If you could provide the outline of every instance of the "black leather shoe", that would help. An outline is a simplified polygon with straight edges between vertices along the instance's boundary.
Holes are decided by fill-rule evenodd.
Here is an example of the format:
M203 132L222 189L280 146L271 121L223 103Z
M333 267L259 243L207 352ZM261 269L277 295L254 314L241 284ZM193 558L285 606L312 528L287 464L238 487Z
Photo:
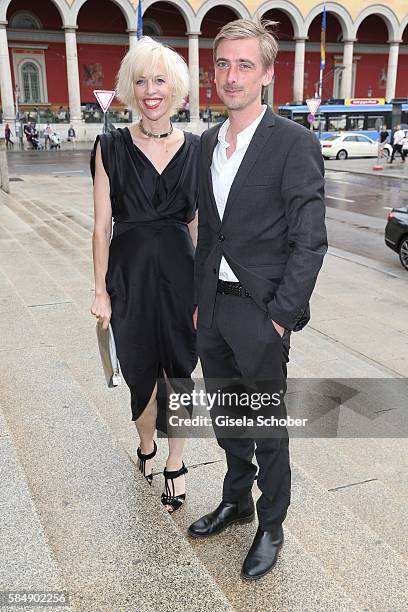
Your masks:
M279 551L283 544L283 530L281 526L276 530L272 531L264 531L258 527L254 540L243 564L241 576L248 580L255 580L260 578L267 574L273 567L277 560Z
M192 524L187 531L189 535L196 538L205 538L220 533L229 525L235 523L248 523L253 521L255 514L253 500L250 504L244 511L238 512L238 504L236 503L222 501L214 511L204 516Z

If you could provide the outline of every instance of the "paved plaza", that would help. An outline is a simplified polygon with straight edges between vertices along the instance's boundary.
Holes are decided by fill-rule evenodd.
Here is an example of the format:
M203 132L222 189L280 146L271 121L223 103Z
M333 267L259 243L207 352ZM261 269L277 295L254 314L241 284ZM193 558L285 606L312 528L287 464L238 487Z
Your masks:
M92 186L89 176L26 175L11 183L11 194L0 193L0 502L2 515L0 581L3 589L67 590L71 606L57 609L85 612L203 612L207 610L249 612L402 612L408 609L408 528L406 518L408 495L408 468L406 407L385 401L370 421L369 437L352 437L353 426L361 430L363 416L343 405L338 416L339 431L347 432L347 437L295 438L290 442L293 471L293 500L284 526L286 542L274 571L257 584L244 583L239 577L242 561L253 539L256 524L230 527L218 537L207 541L191 541L185 536L188 524L218 504L225 467L222 453L212 439L189 440L184 460L187 466L187 502L173 519L161 508L162 476L167 444L159 439L153 487L149 488L136 469L137 436L130 418L129 395L125 386L109 391L105 385L95 339L95 320L89 315L93 291L91 248L92 216ZM408 377L407 274L331 246L312 300L312 323L301 333L292 335L290 378L387 379L396 382Z

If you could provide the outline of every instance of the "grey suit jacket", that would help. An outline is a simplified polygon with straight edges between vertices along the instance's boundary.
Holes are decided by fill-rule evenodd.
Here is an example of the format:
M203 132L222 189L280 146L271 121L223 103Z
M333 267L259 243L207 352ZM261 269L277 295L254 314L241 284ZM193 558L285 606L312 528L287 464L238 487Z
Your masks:
M199 323L208 328L212 323L220 262L223 255L238 279L259 306L275 321L290 331L301 329L309 320L309 302L327 247L324 196L324 167L319 142L313 133L298 124L276 115L268 108L258 126L231 187L222 222L219 217L213 191L210 167L220 125L203 133L201 140L201 158L198 239L195 264L195 298L199 308Z

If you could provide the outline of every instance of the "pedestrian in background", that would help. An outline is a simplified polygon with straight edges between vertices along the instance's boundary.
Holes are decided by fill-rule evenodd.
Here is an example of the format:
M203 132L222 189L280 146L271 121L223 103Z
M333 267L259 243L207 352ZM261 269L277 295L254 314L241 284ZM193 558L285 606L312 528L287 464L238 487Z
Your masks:
M12 133L8 123L7 123L5 127L5 137L6 147L7 149L12 148L13 148L14 144L12 140L11 139Z
M401 125L397 125L396 130L394 134L393 145L392 155L389 163L392 164L394 160L395 154L398 152L401 156L401 162L404 163L405 161L405 153L403 149L404 142L405 138L405 131L401 129Z
M33 149L32 137L33 139L33 129L32 122L30 121L28 121L28 123L24 125L24 126L23 130L26 137L27 142Z
M383 125L379 134L379 137L380 157L384 157L384 149L386 144L387 144L389 137L388 130L386 125Z
M44 144L46 150L50 145L51 143L51 138L52 131L53 131L49 122L48 121L44 130L44 139L45 141Z
M167 422L170 392L191 391L194 385L190 377L197 364L196 335L192 320L193 312L194 248L187 224L194 220L198 196L198 172L199 136L173 128L170 118L181 108L188 92L189 74L185 60L174 51L149 37L143 37L126 55L122 61L117 83L117 97L139 117L139 121L123 128L114 129L97 137L91 162L94 186L95 220L93 239L95 282L95 297L91 310L105 329L111 321L122 373L130 390L132 418L139 434L138 463L139 469L148 482L152 482L152 464L157 448L154 438L155 430L168 434ZM168 440L169 451L164 471L165 489L160 500L168 512L175 512L185 500L185 475L187 471L183 461L184 438L170 436Z
M68 141L72 143L72 148L75 149L76 145L76 134L75 130L71 124L68 130Z
M188 122L190 122L190 107L189 102L187 99L185 102L184 108L185 116L185 120Z

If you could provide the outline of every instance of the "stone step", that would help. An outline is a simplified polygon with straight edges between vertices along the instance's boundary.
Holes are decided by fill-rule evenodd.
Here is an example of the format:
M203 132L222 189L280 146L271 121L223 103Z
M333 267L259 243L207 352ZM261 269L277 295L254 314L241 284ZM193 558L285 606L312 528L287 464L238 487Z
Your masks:
M296 464L326 490L332 498L346 507L374 531L380 534L392 549L400 553L408 562L408 528L405 518L408 501L408 495L398 494L383 481L383 474L371 460L365 457L364 450L367 446L364 441L354 447L354 455L346 453L342 450L341 439L292 439L291 444L291 457ZM395 452L394 457L389 456L388 465L396 470L401 469L401 462L408 464L406 457ZM408 471L408 465L405 465L405 475Z
M48 543L46 531L40 520L30 493L29 487L18 457L13 439L3 414L0 409L0 500L1 516L0 545L3 561L0 565L0 583L3 591L32 591L43 592L45 588L49 591L68 591L67 586ZM60 612L69 612L74 609L70 605L62 607L60 606L52 608ZM50 609L39 605L35 609L40 612Z
M39 517L53 556L63 575L75 610L84 611L140 610L151 612L158 609L158 602L166 602L162 610L176 609L183 601L186 610L201 612L204 602L216 610L232 610L231 606L185 540L181 539L171 517L161 508L158 500L142 478L136 475L134 465L114 437L96 409L88 402L67 366L50 342L47 333L37 325L29 310L21 303L5 277L0 275L2 294L10 297L4 308L5 313L11 308L15 323L11 331L3 311L0 323L0 334L6 340L0 355L1 379L8 382L1 389L2 409L14 442Z
M48 215L48 217L55 218L64 223L67 223L72 230L79 233L84 239L89 239L89 236L93 229L93 218L81 211L77 209L70 203L61 202L57 206L53 203L49 204L41 200L31 200L32 204L41 212Z
M64 227L56 221L44 222L39 219L20 202L10 197L6 199L2 198L5 206L30 227L44 240L51 246L70 259L73 266L80 262L89 261L89 242L81 240L78 244L78 239L75 233L70 230L64 230Z
M23 248L33 260L43 267L47 267L47 271L58 281L72 285L73 283L78 285L88 281L89 289L93 288L93 275L91 254L91 247L89 243L89 251L87 256L78 255L78 251L45 226L33 227L27 224L6 207L3 207L1 216L2 222L2 228L0 237L5 256L12 248L15 250L14 244Z
M256 594L245 585L234 581L253 537L255 527L239 526L230 528L219 537L206 541L192 541L194 550L212 574L235 607L242 601L240 609L246 610L269 609L258 606L261 597L269 597L273 592L273 600L278 602L276 610L322 610L327 609L340 610L349 597L349 604L371 612L381 612L385 610L404 611L408 604L408 596L405 586L408 576L408 565L405 559L391 548L381 529L377 532L369 527L292 461L292 500L285 526L286 541L290 544L282 549L280 562L272 573L259 588ZM189 471L189 502L184 513L174 517L184 533L190 523L216 506L222 495L222 480L226 469L223 461ZM331 607L322 597L320 589L323 585L323 594L332 592ZM227 551L231 564L219 564L218 560ZM330 582L341 588L335 594L329 589ZM255 487L254 496L256 500L259 496L259 490ZM322 602L320 606L313 600L314 596ZM300 600L292 595L302 592ZM298 586L288 587L292 580ZM309 577L309 567L314 577Z
M39 190L35 189L35 195L33 198L33 190L28 190L19 185L17 192L13 189L12 197L22 203L29 209L36 207L40 216L47 214L51 217L65 217L70 223L72 229L77 230L83 235L86 236L83 232L92 232L93 226L93 201L92 184L90 178L86 182L86 188L75 189L76 182L72 184L61 181L56 185L55 182L51 182L47 187ZM49 200L49 192L53 193L58 192L58 199Z
M406 610L408 605L408 594L406 588L408 577L408 565L403 557L394 551L382 535L382 531L377 534L340 503L332 498L299 467L295 467L292 510L288 516L288 527L293 530L308 552L319 558L326 568L352 597L370 612L387 610L400 611Z
M360 464L364 466L371 466L372 470L383 484L391 491L393 496L397 497L405 503L408 498L408 465L407 442L406 438L397 436L393 438L343 439L337 440L337 449L345 456L351 457L352 461L358 458Z
M283 611L298 612L324 610L336 612L352 612L363 609L325 568L318 556L308 552L306 546L300 540L297 531L289 527L284 527L285 543L276 566L270 574L258 582L247 582L239 578L243 561L253 539L257 526L255 522L250 525L235 525L228 528L218 536L204 540L189 539L194 551L237 611L242 612L279 612ZM188 499L182 512L175 514L174 519L184 537L189 525L201 516L214 509L222 498L222 483L226 467L223 460L212 464L201 465L189 470L188 481ZM153 488L159 495L161 483L153 481ZM305 508L301 508L300 521Z
M408 377L408 332L405 313L408 303L405 278L388 275L379 270L375 270L329 255L326 259L318 280L313 300L315 318L312 322L312 327L317 327L320 333L330 336L333 340L345 344L359 354L369 356L371 360L381 364L386 363L388 368L397 376ZM358 287L358 309L355 301L356 287ZM334 305L330 295L336 295L337 303ZM324 291L320 292L320 287L324 287ZM381 292L377 290L380 286Z

